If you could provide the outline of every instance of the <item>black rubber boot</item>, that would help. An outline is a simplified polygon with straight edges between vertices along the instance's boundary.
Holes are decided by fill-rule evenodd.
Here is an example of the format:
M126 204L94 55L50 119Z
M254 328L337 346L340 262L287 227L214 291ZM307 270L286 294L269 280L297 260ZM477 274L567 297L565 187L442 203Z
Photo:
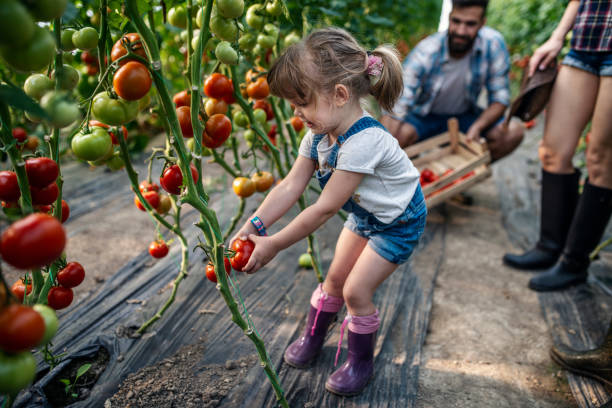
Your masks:
M581 173L577 170L571 174L556 174L542 170L541 209L540 237L535 247L522 254L504 254L503 261L506 265L523 270L539 269L551 267L556 263L564 247L578 199L578 186Z
M611 322L606 336L602 345L593 350L581 351L577 351L563 345L557 346L553 346L550 351L550 355L554 361L564 368L570 371L580 375L591 377L612 388L612 322Z
M561 259L550 269L533 278L529 282L529 288L538 291L548 291L561 290L571 286L585 282L587 278L587 270L590 263L589 255L595 248L600 241L610 218L612 211L612 190L592 185L587 181L571 225Z

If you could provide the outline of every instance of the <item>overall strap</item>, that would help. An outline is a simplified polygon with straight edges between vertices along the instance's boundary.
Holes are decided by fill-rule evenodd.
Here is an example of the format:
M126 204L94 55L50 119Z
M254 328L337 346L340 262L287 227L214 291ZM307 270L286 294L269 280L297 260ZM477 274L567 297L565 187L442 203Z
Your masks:
M327 160L328 165L333 168L336 168L337 155L340 147L347 139L353 135L362 131L368 128L377 127L386 130L386 128L379 122L375 119L369 116L364 116L354 123L345 134L339 136L336 143L333 148Z
M317 147L319 143L325 135L326 134L315 134L313 138L313 141L311 147L310 155L313 160L317 163L318 163L318 154Z

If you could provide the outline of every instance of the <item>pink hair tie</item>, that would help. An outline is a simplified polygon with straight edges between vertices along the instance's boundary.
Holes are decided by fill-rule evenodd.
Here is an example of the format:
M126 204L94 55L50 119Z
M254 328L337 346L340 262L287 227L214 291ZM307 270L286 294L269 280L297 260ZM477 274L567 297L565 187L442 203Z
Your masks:
M372 55L368 55L368 66L367 71L368 75L376 77L380 76L384 67L384 64L381 57L376 55L370 54Z

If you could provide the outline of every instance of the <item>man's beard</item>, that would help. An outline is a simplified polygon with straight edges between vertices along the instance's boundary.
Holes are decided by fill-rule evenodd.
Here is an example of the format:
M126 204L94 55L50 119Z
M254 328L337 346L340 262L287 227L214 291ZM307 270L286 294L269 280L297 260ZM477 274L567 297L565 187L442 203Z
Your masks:
M460 36L455 34L449 33L448 36L449 46L449 50L452 55L462 55L468 52L472 47L476 37L472 38L465 36ZM459 41L454 41L457 39L463 39L463 42Z

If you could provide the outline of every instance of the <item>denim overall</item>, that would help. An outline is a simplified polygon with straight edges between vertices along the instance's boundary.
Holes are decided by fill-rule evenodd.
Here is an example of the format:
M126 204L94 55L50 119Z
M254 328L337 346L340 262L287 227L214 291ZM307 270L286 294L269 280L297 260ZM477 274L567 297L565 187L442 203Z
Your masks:
M351 198L341 207L350 214L345 226L354 232L368 239L370 244L376 252L391 262L399 264L404 262L408 259L417 243L425 227L426 207L423 195L419 184L410 203L404 212L389 224L383 223L370 212L362 207ZM324 188L336 167L337 157L340 146L353 135L368 128L375 127L385 129L383 125L371 117L367 116L362 118L353 124L345 134L339 136L326 162L328 168L324 173L318 168L315 174L320 186ZM318 154L317 147L325 134L315 134L313 140L310 156L318 164Z

